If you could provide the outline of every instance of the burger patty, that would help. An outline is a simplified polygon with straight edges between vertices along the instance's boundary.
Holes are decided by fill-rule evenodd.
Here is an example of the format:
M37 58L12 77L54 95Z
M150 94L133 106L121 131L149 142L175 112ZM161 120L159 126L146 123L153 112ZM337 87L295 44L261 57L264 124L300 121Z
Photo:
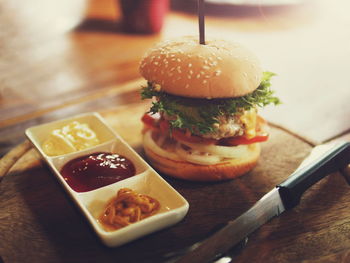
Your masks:
M252 108L246 111L242 110L238 114L230 115L222 115L217 118L218 122L213 124L214 131L204 134L194 131L193 134L200 136L205 138L218 140L223 138L227 138L237 136L245 136L250 139L256 135L257 116L257 112L256 108ZM171 116L166 115L168 114L163 114L163 118L167 120L173 120L177 117Z
M215 132L212 132L201 136L206 138L219 139L231 137L236 136L245 136L248 138L252 138L256 136L257 120L257 108L252 108L246 111L242 110L240 111L241 113L229 116L220 116L218 119L219 123L214 124Z
M241 115L235 115L231 116L221 116L218 118L218 122L213 125L216 131L202 135L201 136L205 138L215 139L219 139L231 137L236 136L240 136L244 135L245 131L245 124L241 121L240 116Z

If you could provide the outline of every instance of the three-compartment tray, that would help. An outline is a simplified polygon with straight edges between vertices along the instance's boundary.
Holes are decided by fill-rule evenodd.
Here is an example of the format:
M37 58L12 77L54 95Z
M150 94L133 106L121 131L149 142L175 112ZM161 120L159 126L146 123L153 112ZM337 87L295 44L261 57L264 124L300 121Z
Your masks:
M112 247L121 245L166 227L168 227L182 220L187 213L189 206L188 202L171 186L120 137L120 136L109 127L98 113L86 113L69 118L48 123L32 127L26 130L25 134L42 156L53 172L55 176L85 216L98 236L105 245ZM78 192L74 191L64 178L60 172L63 166L68 162L82 156L90 155L97 152L109 152L122 155L129 159L134 165L136 169L136 175L120 181L86 192ZM156 214L114 231L106 231L98 220L106 205L116 194L120 188L129 188L141 194L150 196L158 200L160 204L160 208ZM100 143L95 146L79 151L56 156L48 156L43 150L42 145L52 131L62 127L74 121L87 124L98 136Z

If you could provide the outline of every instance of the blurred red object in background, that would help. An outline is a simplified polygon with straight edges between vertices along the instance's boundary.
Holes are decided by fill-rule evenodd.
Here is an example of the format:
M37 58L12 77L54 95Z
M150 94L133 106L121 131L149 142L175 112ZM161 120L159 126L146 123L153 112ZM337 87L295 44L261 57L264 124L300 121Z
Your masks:
M158 33L162 28L165 16L169 8L169 0L120 0L120 6L122 13L122 18L123 30L127 32L134 33L142 33L147 34Z

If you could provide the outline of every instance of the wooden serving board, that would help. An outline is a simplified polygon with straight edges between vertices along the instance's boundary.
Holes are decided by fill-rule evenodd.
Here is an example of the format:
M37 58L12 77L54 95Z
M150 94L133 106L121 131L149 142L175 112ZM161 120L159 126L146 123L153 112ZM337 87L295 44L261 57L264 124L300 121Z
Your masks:
M163 177L189 201L190 209L185 219L176 225L117 248L107 248L99 240L74 204L41 160L37 152L33 149L27 152L16 164L0 184L0 261L9 262L164 262L167 256L206 237L225 223L241 214L278 183L282 182L290 173L294 171L311 149L310 145L285 131L272 126L269 141L263 144L262 155L257 167L251 172L239 178L229 181L214 183L201 183L184 181ZM302 260L324 260L329 258L344 257L344 251L350 249L349 188L341 177L334 175L323 180L306 193L300 205L295 209L285 213L261 227L258 231L251 235L245 248L236 255L235 262L298 262ZM102 111L101 114L114 129L134 148L142 155L140 118L149 105L145 103L140 103Z

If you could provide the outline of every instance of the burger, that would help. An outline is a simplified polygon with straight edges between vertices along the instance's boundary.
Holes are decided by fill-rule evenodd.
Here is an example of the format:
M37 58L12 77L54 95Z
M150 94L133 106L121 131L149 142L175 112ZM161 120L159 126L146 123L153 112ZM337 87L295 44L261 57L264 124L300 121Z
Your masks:
M143 146L147 158L155 169L167 175L183 179L197 181L215 181L231 179L244 174L251 170L257 163L260 153L260 143L268 140L267 124L265 120L257 114L258 108L271 104L280 104L279 100L270 88L270 78L275 74L263 71L256 56L240 44L214 39L208 39L205 45L200 45L196 37L183 37L179 39L168 40L158 44L147 52L140 63L140 73L147 81L147 86L142 87L141 94L142 99L152 99L152 105L142 118L144 124L143 135Z

